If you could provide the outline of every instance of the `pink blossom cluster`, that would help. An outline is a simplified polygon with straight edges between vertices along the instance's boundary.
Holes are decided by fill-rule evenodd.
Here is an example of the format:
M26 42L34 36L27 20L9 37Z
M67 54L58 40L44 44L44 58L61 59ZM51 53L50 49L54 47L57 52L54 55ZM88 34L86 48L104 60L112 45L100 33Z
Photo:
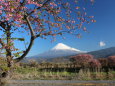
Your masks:
M75 8L72 8L72 4L69 2L62 0L45 0L50 2L46 3L48 4L44 4L45 2L46 1L42 0L38 2L38 0L0 0L0 15L2 15L1 19L0 20L3 21L12 22L9 24L16 27L20 27L27 26L27 22L25 22L24 17L25 13L29 14L31 14L27 16L29 16L29 20L32 24L36 30L33 31L37 31L36 34L40 32L42 32L48 34L49 34L49 31L52 30L52 34L51 32L50 35L55 36L51 34L59 35L58 31L66 30L65 33L67 30L67 33L72 33L76 32L74 30L76 28L81 29L82 27L83 31L87 31L86 27L82 26L84 25L84 23L96 22L96 20L92 19L95 17L93 16L88 16L86 12L85 13L86 9L87 8L78 6L79 5L75 3ZM81 34L74 34L79 38L81 37ZM71 31L72 32L68 32L68 30L71 30ZM92 3L95 0L91 0ZM26 29L28 29L28 27L24 27ZM84 11L79 11L82 9ZM75 15L73 18L73 14ZM71 0L73 1L75 0ZM72 30L70 29L74 29ZM24 1L26 2L23 2ZM49 26L46 26L47 25ZM65 29L66 28L68 29Z
M93 59L89 62L90 66L91 67L95 67L93 68L97 67L101 67L101 63L96 59Z

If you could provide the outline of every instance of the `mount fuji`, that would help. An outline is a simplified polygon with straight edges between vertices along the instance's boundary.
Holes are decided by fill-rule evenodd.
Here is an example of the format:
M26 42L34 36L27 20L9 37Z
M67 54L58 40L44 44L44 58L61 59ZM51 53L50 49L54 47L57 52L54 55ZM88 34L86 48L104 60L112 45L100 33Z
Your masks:
M73 48L66 45L62 43L58 43L56 46L49 50L45 52L31 57L32 58L36 59L43 58L50 58L61 57L70 56L82 53L87 53L85 51L81 51L78 49Z

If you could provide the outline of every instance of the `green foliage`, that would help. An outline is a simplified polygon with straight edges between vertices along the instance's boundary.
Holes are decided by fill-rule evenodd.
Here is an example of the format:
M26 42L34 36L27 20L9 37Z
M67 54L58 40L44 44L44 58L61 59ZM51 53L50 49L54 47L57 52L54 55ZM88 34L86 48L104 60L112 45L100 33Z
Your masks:
M16 67L15 72L23 74L31 73L36 71L36 68L26 67L27 68L20 67Z
M10 69L5 65L1 65L0 68L4 71L8 71Z
M25 39L23 38L18 38L19 41L25 41Z
M25 39L23 38L10 38L13 40L25 41Z
M20 53L21 54L24 52L22 51L18 52L12 54L16 57L20 57Z
M38 11L38 15L41 15L40 11L39 13Z

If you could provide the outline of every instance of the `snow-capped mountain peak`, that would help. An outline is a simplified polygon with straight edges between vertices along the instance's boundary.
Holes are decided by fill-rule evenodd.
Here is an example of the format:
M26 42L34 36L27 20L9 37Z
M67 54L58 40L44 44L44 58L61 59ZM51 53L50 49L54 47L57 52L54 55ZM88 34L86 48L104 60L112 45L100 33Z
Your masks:
M59 43L51 49L47 51L42 53L32 57L35 58L50 58L61 57L74 55L82 53L86 53L86 52L73 48L66 45L62 43Z
M54 48L51 49L54 50L69 50L80 51L80 50L73 48L70 47L62 43L58 43Z

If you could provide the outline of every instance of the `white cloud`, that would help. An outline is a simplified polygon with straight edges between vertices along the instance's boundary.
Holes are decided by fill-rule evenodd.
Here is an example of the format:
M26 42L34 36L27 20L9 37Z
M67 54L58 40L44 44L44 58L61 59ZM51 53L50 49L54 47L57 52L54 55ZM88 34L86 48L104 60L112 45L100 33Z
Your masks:
M102 47L106 45L106 43L102 41L100 41L99 44L100 47Z

